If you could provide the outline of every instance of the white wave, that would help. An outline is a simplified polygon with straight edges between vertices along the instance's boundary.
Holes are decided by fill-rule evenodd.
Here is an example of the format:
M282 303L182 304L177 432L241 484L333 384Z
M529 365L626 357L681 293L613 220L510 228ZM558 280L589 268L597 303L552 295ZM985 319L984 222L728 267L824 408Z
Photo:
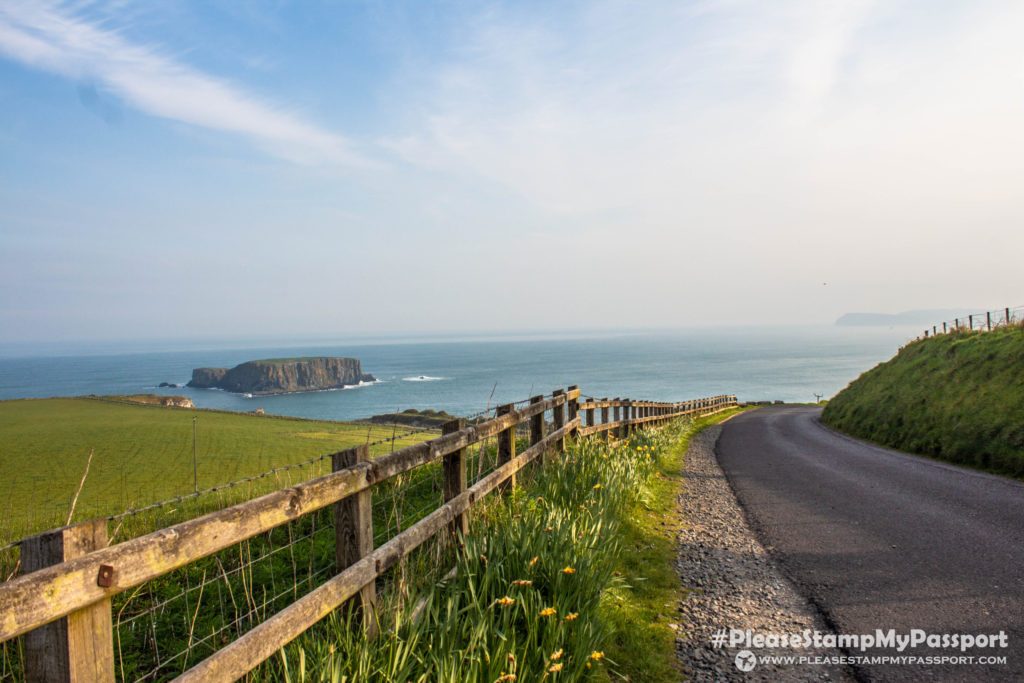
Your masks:
M376 380L372 382L361 381L355 385L346 385L340 389L344 390L354 389L367 386L373 386L371 385L382 383L382 380Z
M401 378L405 381L413 382L434 381L440 381L448 379L443 377L436 377L421 375L421 376Z

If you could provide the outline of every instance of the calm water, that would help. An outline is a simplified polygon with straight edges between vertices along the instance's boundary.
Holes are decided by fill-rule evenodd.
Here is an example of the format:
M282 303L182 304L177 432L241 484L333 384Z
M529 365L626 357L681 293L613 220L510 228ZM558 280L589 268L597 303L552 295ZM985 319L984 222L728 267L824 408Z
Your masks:
M285 346L251 348L221 343L217 348L139 353L97 353L75 356L29 356L0 358L0 399L98 394L158 393L189 396L198 407L245 411L261 408L270 413L304 417L347 420L411 408L433 408L464 416L486 408L493 389L492 405L521 399L577 383L585 395L672 401L733 392L742 400L813 401L816 393L831 397L862 372L891 357L910 334L895 328L826 328L720 329L657 334L625 334L583 338ZM160 382L187 383L195 366L229 367L258 358L317 355L358 357L364 370L381 380L377 384L342 390L250 398L215 390L156 387Z

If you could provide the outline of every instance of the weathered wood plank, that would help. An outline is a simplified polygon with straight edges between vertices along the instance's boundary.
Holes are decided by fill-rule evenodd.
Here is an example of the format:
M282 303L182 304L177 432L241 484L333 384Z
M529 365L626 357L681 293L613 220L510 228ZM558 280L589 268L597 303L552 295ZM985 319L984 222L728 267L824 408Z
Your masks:
M530 418L530 446L534 445L540 442L544 437L544 432L545 422L543 413L540 413ZM531 397L530 403L535 404L540 402L544 399L542 395ZM542 467L545 461L545 457L542 453L540 460Z
M444 456L442 468L443 472L443 490L445 502L452 500L466 490L467 482L465 449L458 449ZM460 513L455 516L449 530L455 535L465 536L468 532L468 515ZM442 434L448 434L457 432L465 428L466 420L461 418L442 424Z
M339 573L372 552L373 547L372 500L372 489L365 489L334 503L336 568ZM373 580L359 589L355 596L365 629L372 638L378 631L376 616L376 588ZM333 454L332 463L334 471L350 468L369 460L369 448L366 444Z
M0 584L0 641L11 638L176 569L364 489L370 484L366 479L373 463L362 463L352 469L330 474L121 543L67 561ZM98 586L96 580L101 564L114 567L113 578L109 587Z
M0 642L20 635L84 607L174 570L360 491L374 484L505 430L526 418L565 403L570 398L561 395L452 434L396 451L345 471L337 472L230 507L18 578L0 585ZM109 588L96 586L95 578L101 564L115 566L114 580Z
M515 439L514 424L498 434L497 439L497 462L499 466L503 465L515 458L516 441ZM501 484L500 488L503 493L509 492L515 488L517 481L515 471ZM508 404L497 407L496 413L498 416L514 414L515 413L513 404Z
M175 679L176 683L227 683L243 676L355 594L360 586L373 580L452 521L456 514L462 513L539 455L551 444L575 426L571 422L518 456L498 467L471 487L374 551L369 555L257 626Z
M554 430L560 430L565 424L565 405L560 405L553 408L552 412L553 416ZM565 440L563 436L555 442L554 448L560 453L565 453ZM563 389L558 389L553 392L553 396L557 397L565 393Z
M30 683L46 683L82 681L114 682L113 644L110 600L106 599L74 612L63 618L25 634L25 680ZM85 523L52 531L27 539L22 543L21 554L24 571L31 572L107 547L107 528L105 520L94 520Z

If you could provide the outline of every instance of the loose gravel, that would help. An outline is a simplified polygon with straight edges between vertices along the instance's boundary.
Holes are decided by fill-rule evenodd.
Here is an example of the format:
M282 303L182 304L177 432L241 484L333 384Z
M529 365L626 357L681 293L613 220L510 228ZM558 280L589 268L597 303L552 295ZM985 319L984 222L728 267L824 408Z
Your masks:
M745 647L713 646L712 636L723 630L750 629L755 634L832 633L816 610L797 591L791 582L777 569L748 526L730 486L716 460L713 448L722 428L716 425L701 432L691 440L685 463L684 490L680 497L684 525L678 535L680 548L677 565L686 596L681 603L679 633L676 640L676 652L690 681L853 681L851 671L837 664L764 664L759 661L749 673L739 670L736 660ZM748 648L755 656L840 657L841 653L835 648Z

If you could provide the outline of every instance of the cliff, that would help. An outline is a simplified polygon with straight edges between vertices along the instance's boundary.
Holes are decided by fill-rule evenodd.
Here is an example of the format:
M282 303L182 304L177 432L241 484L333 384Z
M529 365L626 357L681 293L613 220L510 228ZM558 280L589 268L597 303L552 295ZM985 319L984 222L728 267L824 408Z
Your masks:
M197 388L217 388L236 393L269 394L310 391L339 388L375 381L371 374L363 374L358 359L334 357L311 358L269 359L246 362L231 369L217 368L197 368L193 370L193 377L187 386Z

